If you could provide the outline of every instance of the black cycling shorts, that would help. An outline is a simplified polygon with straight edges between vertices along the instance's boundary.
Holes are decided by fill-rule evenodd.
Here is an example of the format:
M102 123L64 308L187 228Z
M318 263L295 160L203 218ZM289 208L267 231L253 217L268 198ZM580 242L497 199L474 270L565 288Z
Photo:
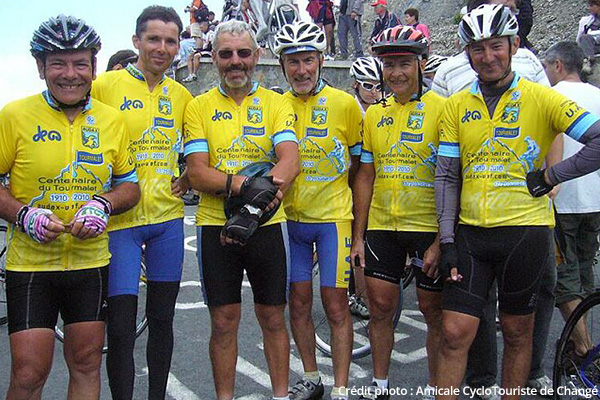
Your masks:
M197 243L201 285L205 303L209 306L216 306L241 303L241 291L243 278L245 270L251 286L256 304L269 305L281 305L286 304L289 284L289 276L290 256L287 227L285 223L259 227L245 246L233 245L221 246L220 241L221 226L197 226Z
M518 226L486 228L464 225L458 225L455 242L458 250L458 269L463 278L461 282L444 284L443 308L471 315L480 318L491 286L496 278L498 285L498 299L500 311L513 315L526 315L535 312L542 275L552 260L552 230L544 226Z
M78 322L99 321L105 321L106 308L108 267L90 269L54 272L24 272L6 271L6 286L8 313L8 326L9 334L33 328L43 328L54 329L60 313L65 325Z
M425 252L435 240L437 233L433 232L408 232L377 230L368 230L366 234L365 253L365 275L399 285L402 278L402 273L406 263L407 257L416 257L422 260ZM443 279L432 279L422 272L420 268L414 267L416 280L418 288L429 291L441 291L443 287Z

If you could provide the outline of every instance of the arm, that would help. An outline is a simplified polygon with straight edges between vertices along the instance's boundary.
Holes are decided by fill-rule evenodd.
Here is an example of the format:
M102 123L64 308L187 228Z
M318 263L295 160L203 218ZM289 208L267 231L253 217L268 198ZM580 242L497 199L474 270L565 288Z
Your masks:
M129 182L124 182L117 185L110 191L102 194L102 196L111 202L113 209L112 215L118 215L134 207L138 202L141 196L141 192L137 183Z
M354 185L355 178L358 170L360 166L360 156L358 155L351 155L350 158L351 163L350 166L348 176L348 185L352 188Z
M546 167L550 167L554 165L559 163L562 159L563 155L564 141L564 134L559 134L555 139L551 146L547 155L545 159ZM556 185L548 195L553 201L556 197L560 189L560 185Z
M226 197L228 193L226 192L227 174L209 166L209 154L204 152L197 152L187 155L186 160L189 181L192 188L201 192ZM232 195L236 195L240 193L240 189L245 177L237 175L233 175L232 179L231 188Z
M354 218L352 230L351 264L355 267L365 267L364 248L364 234L367 228L368 214L373 192L373 185L375 178L375 171L373 163L361 163L355 176L353 188L353 210ZM360 265L355 265L355 257L359 256L360 261Z
M294 180L300 172L298 147L297 143L290 141L280 142L275 148L275 151L278 161L270 173L283 182L278 186L284 195L292 184Z
M454 243L454 233L460 205L461 174L460 159L442 156L438 155L438 161L436 170L435 185L435 189L436 205L438 216L440 243Z

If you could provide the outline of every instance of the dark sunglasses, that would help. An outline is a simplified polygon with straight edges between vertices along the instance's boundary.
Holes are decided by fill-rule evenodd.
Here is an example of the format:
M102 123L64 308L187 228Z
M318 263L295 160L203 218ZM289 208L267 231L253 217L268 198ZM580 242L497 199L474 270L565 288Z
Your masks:
M380 83L374 84L369 82L359 81L358 82L362 87L364 89L368 91L374 91L372 90L381 91L381 85Z
M218 56L223 59L229 59L233 57L234 52L237 53L238 57L241 58L246 58L251 57L254 51L251 49L245 48L247 49L231 50L221 50L217 52Z

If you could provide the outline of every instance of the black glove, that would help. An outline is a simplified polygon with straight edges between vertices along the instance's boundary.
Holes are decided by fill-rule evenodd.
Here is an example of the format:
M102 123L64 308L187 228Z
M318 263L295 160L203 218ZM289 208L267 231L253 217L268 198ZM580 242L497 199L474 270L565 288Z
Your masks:
M229 219L227 221L222 229L221 234L226 237L236 240L242 244L246 244L249 239L259 226L259 221L262 214L262 210L247 204L240 209L240 211Z
M268 204L272 202L276 195L278 190L277 186L273 184L273 179L272 175L267 177L250 177L245 180L241 186L240 195L246 203L259 208L259 209L264 210Z
M540 170L536 170L528 172L526 178L527 187L530 194L534 197L540 197L550 192L553 188L553 186L547 183L544 178L545 173L545 169Z
M447 279L451 276L450 272L451 268L458 267L458 253L457 248L455 243L441 243L440 248L442 253L439 268L440 273L443 279Z

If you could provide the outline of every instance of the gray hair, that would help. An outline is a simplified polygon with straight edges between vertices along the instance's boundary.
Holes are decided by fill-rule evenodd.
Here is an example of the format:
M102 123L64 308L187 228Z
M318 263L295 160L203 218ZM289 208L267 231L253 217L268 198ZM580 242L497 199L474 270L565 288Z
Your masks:
M228 33L236 36L243 35L246 31L250 36L252 44L252 49L254 50L258 49L258 44L254 33L251 28L249 24L243 21L235 20L228 20L230 21L223 22L217 25L214 36L212 42L212 46L215 51L217 50L217 40L220 35L224 33Z
M581 74L581 72L585 55L577 43L573 41L564 41L555 44L548 49L544 58L545 62L551 64L558 60L562 62L567 73L571 74L574 73Z

